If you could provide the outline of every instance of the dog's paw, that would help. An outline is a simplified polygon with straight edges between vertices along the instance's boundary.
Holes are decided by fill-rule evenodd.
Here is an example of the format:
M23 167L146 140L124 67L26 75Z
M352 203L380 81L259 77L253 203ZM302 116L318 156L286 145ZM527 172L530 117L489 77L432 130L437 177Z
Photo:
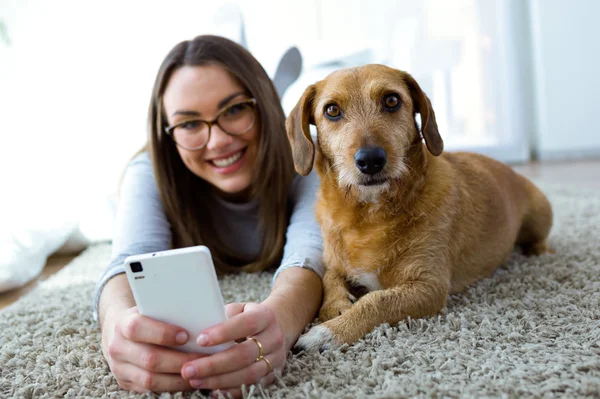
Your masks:
M322 351L328 349L332 349L340 347L342 344L335 339L330 329L325 325L321 324L311 329L305 334L300 337L296 343L294 349L298 352L303 350L306 351L312 351L317 350Z
M323 322L330 320L341 315L352 307L353 303L351 300L350 293L348 298L344 300L329 301L324 303L321 308L319 312L318 318Z
M522 247L523 254L526 256L537 256L541 255L545 253L553 254L556 252L544 241L538 242L530 244L524 245Z

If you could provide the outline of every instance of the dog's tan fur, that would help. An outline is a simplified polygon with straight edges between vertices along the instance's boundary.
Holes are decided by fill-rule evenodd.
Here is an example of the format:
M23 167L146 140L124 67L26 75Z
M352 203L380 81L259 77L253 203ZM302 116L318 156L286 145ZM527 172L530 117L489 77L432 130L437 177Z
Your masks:
M527 253L538 254L547 251L546 240L552 224L552 209L544 194L529 181L505 165L490 158L472 153L442 153L443 145L430 101L410 74L380 65L367 65L362 67L340 70L308 88L286 121L288 136L293 149L296 170L303 175L308 174L314 165L321 180L316 211L324 238L325 294L319 317L324 323L301 338L298 345L305 347L323 347L355 342L381 323L394 324L408 317L417 318L437 314L445 305L447 296L490 274L503 263L516 243ZM387 154L387 163L379 175L385 181L378 185L363 186L364 178L353 162L358 149L366 146L381 146ZM383 112L382 98L392 92L401 98L401 107L396 112ZM336 104L342 112L341 120L331 121L324 116L326 106ZM353 303L352 286L366 285L369 292ZM309 124L315 124L318 132L316 147L310 136ZM420 113L423 127L420 131L415 119L416 113Z

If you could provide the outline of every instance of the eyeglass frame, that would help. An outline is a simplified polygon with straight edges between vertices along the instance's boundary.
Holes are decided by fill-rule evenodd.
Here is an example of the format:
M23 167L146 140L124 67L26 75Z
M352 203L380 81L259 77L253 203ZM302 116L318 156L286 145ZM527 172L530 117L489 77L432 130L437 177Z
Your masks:
M237 137L249 132L256 124L256 107L257 101L254 97L249 99L231 104L222 108L213 120L209 121L198 118L185 120L170 126L165 127L164 131L173 141L177 145L189 151L196 151L204 148L209 143L211 135L211 130L213 125L216 125L226 134L233 137ZM228 132L219 124L218 120L222 115L225 112L235 106L241 105L243 104L252 104L253 107L254 119L248 129L243 132L235 134ZM173 132L174 129L186 123L193 122L191 121L207 123L208 129L208 133L206 141L202 146L191 148L186 147L176 141Z

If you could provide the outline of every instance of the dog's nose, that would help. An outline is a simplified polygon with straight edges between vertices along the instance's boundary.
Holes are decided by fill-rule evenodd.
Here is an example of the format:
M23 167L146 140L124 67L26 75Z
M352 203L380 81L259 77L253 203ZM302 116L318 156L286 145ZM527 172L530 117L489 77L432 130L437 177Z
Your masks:
M385 165L387 161L386 152L380 147L368 147L366 148L362 148L357 151L354 157L355 161L355 164L360 171L365 174L372 175L377 173L381 171Z

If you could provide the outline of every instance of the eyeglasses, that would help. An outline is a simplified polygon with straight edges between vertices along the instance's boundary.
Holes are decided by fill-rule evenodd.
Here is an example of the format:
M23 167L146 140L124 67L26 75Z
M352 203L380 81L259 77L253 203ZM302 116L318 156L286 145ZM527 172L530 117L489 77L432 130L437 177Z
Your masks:
M225 133L232 136L238 136L248 132L254 127L256 118L255 113L256 103L256 99L252 98L230 105L220 111L214 120L208 121L197 118L184 120L174 125L165 128L165 133L170 136L178 146L190 151L200 150L208 144L212 126L217 125Z

